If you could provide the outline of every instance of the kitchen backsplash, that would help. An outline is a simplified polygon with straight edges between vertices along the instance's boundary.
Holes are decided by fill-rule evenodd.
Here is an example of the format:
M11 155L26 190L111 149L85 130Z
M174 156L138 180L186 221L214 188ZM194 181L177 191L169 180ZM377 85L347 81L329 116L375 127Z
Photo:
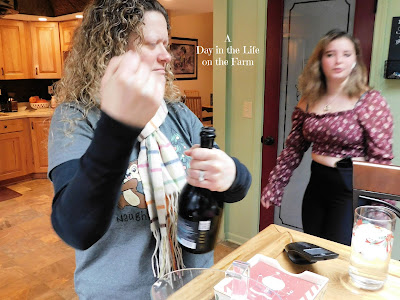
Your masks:
M38 96L43 99L50 100L52 96L48 92L48 87L59 79L24 79L22 80L0 80L0 88L2 92L7 91L10 97L11 97L10 93L15 93L14 99L19 102L28 102L30 96Z

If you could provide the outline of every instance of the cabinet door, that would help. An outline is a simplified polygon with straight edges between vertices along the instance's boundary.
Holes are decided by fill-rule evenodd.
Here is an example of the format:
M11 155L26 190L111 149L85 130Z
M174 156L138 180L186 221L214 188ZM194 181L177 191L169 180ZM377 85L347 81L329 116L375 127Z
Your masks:
M72 41L74 32L77 27L81 24L81 20L77 19L78 20L67 21L61 22L59 23L60 37L61 52L62 66L64 66L65 59L67 58L69 52L72 45Z
M50 123L50 118L30 118L31 133L33 153L34 157L34 172L36 173L47 172L48 164L48 145L47 147L48 141L48 135Z
M24 137L26 136L24 134L21 130L20 132L16 132L0 134L0 181L16 177L22 176L27 174L26 168L25 157L26 150Z
M32 46L33 78L49 79L60 78L61 76L61 60L58 23L56 22L30 22Z
M1 79L25 79L29 77L28 61L26 40L27 36L25 33L24 21L4 20L4 19L0 21L0 65L1 69L0 76Z

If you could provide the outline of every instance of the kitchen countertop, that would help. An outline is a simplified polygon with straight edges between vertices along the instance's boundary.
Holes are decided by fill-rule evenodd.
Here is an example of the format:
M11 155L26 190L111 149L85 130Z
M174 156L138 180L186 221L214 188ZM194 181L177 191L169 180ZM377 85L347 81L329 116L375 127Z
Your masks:
M0 121L2 120L6 120L22 118L43 117L50 117L53 115L54 109L50 108L45 108L34 110L36 109L31 108L28 102L21 102L23 103L18 103L18 112L0 112Z

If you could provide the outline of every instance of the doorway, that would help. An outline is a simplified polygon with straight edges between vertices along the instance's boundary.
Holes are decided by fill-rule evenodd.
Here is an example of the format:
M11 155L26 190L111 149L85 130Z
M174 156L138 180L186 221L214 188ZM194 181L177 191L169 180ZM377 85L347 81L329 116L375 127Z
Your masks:
M322 0L318 1L300 0L283 0L279 1L269 1L268 6L267 43L266 74L264 106L264 122L263 137L274 137L275 142L271 145L263 145L262 188L266 185L270 171L275 164L277 153L280 153L284 146L284 142L291 129L291 115L300 97L296 87L298 77L304 67L311 52L320 38L331 29L338 28L352 33L360 40L367 55L366 60L368 68L371 53L375 5L374 0L361 1L367 6L356 5L356 0ZM278 224L298 230L302 230L301 213L301 205L304 192L309 179L311 159L311 149L304 156L302 163L295 171L285 191L282 206L266 210L262 206L260 212L260 231L272 222ZM359 29L361 26L371 28L367 31ZM278 48L280 52L272 57L271 53L276 52ZM271 22L269 16L275 16ZM279 57L279 66L276 65L278 59ZM279 119L275 116L273 114L279 115Z

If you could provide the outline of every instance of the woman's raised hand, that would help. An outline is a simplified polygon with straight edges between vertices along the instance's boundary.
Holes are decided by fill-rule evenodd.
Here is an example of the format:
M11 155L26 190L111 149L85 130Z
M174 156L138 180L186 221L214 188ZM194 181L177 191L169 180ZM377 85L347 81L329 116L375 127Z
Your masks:
M165 87L165 77L151 71L151 67L146 63L142 62L139 55L133 51L129 51L124 54L111 59L103 77L101 83L101 109L112 118L130 126L143 128L155 114L163 100Z

